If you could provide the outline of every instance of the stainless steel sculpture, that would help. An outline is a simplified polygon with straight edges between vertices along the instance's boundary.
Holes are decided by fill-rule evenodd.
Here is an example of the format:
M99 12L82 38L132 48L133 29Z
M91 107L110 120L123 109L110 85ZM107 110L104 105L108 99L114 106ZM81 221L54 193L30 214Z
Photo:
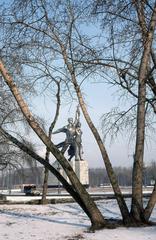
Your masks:
M70 156L68 160L70 161L75 155L75 161L83 160L82 157L83 150L82 149L82 135L80 119L80 112L79 107L78 105L75 116L75 120L73 122L73 118L68 118L68 125L65 126L53 132L53 134L58 134L56 133L64 132L66 135L66 140L56 145L56 147L61 148L61 152L64 154L68 148L68 155Z

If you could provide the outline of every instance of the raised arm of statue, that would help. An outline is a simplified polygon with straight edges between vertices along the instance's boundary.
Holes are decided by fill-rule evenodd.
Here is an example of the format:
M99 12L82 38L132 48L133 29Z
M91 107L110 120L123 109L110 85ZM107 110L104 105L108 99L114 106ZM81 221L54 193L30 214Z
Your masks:
M56 134L62 132L66 132L66 128L64 127L61 128L53 132L52 134Z
M75 117L74 125L76 126L79 121L80 123L80 111L79 106L78 104L76 112Z

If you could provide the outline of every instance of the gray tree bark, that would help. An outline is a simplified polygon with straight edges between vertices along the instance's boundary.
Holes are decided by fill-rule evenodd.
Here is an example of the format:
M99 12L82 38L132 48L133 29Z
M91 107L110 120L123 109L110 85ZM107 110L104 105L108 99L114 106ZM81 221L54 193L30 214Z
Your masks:
M30 126L55 157L59 162L65 171L70 180L71 183L76 192L78 192L86 208L90 214L90 219L92 224L92 228L97 229L101 228L107 225L107 221L104 218L94 202L91 198L86 190L82 185L76 175L69 163L62 154L55 146L48 137L42 129L34 118L29 109L27 105L21 95L18 89L11 76L6 69L2 61L0 61L0 71L6 83L11 91L17 102L21 110Z
M148 70L147 72L149 62L151 49L152 45L153 37L155 29L156 21L156 6L155 6L147 34L146 40L144 44L144 49L141 60L138 76L139 81L138 88L138 96L137 117L137 124L136 143L134 159L133 173L132 188L132 198L131 213L134 219L138 221L142 221L143 219L143 204L142 193L143 167L144 147L145 125L145 114L146 92L146 81L148 77Z
M49 132L48 135L51 140L52 134L52 132L55 125L57 121L59 115L60 103L60 83L56 81L57 89L56 100L57 98L56 110L54 119L49 128ZM41 202L42 204L46 204L47 203L46 198L48 186L48 181L49 171L45 166L44 174L43 189L42 194L42 198ZM47 161L49 164L49 160L50 152L48 148L46 148L45 161Z

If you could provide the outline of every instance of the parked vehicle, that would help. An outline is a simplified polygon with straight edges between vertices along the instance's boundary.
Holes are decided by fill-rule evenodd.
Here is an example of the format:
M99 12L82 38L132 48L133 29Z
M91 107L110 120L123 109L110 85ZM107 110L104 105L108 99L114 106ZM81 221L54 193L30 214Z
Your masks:
M0 193L0 201L6 201L6 196L5 195Z
M40 194L40 192L36 190L36 185L25 185L24 187L24 191L25 195L30 196L39 196Z

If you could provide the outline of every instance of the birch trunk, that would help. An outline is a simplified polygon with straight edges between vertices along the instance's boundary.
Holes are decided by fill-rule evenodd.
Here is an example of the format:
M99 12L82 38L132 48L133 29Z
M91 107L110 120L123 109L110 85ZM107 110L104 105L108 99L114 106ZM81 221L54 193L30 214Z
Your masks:
M92 227L96 229L101 228L107 225L107 221L104 218L94 202L91 198L86 190L82 185L76 175L69 163L65 158L62 153L58 150L45 133L34 118L29 109L27 105L21 95L15 83L14 83L12 78L4 66L3 62L1 60L0 63L0 70L3 77L6 83L11 91L17 102L21 110L27 121L31 127L42 141L47 147L59 162L61 166L62 166L66 173L69 178L72 185L75 190L80 196L86 208L90 214L90 218L92 225Z
M148 72L147 72L150 56L151 49L153 38L156 22L156 6L155 6L152 17L150 23L149 29L146 40L144 44L144 49L143 54L141 60L138 76L139 81L138 88L138 95L137 116L137 124L136 143L134 159L133 171L132 188L132 195L131 214L133 218L137 221L142 221L144 217L143 216L143 209L142 188L142 184L143 178L142 174L143 170L144 145L145 127L145 113L146 91L146 81L148 76Z
M89 115L87 111L85 103L79 86L77 82L75 74L74 69L71 63L68 62L68 59L66 51L64 47L59 40L59 39L56 40L59 42L64 60L65 63L68 69L71 76L72 83L73 83L75 90L77 94L78 100L81 107L82 111L87 123L93 134L101 152L102 157L106 167L107 173L108 175L115 194L122 216L124 223L127 224L131 223L131 219L128 208L124 199L121 191L115 174L108 155L104 145L100 136Z
M76 202L80 203L79 204L87 215L90 217L90 215L88 211L82 201L79 195L65 179L54 167L42 158L32 150L17 139L13 136L4 130L5 129L0 128L0 133L4 136L19 148L41 164L53 174L55 175L62 184L67 191L73 198Z
M57 121L59 114L60 106L61 102L60 97L60 82L55 81L55 82L57 86L57 90L56 99L57 99L56 110L54 119L51 124L49 128L49 132L48 135L51 140L52 134L52 132L55 125ZM46 204L47 203L46 198L48 187L48 183L49 171L45 166L44 173L44 179L43 183L42 198L41 203L44 204ZM50 152L48 148L46 148L45 161L47 161L49 164L49 160Z

